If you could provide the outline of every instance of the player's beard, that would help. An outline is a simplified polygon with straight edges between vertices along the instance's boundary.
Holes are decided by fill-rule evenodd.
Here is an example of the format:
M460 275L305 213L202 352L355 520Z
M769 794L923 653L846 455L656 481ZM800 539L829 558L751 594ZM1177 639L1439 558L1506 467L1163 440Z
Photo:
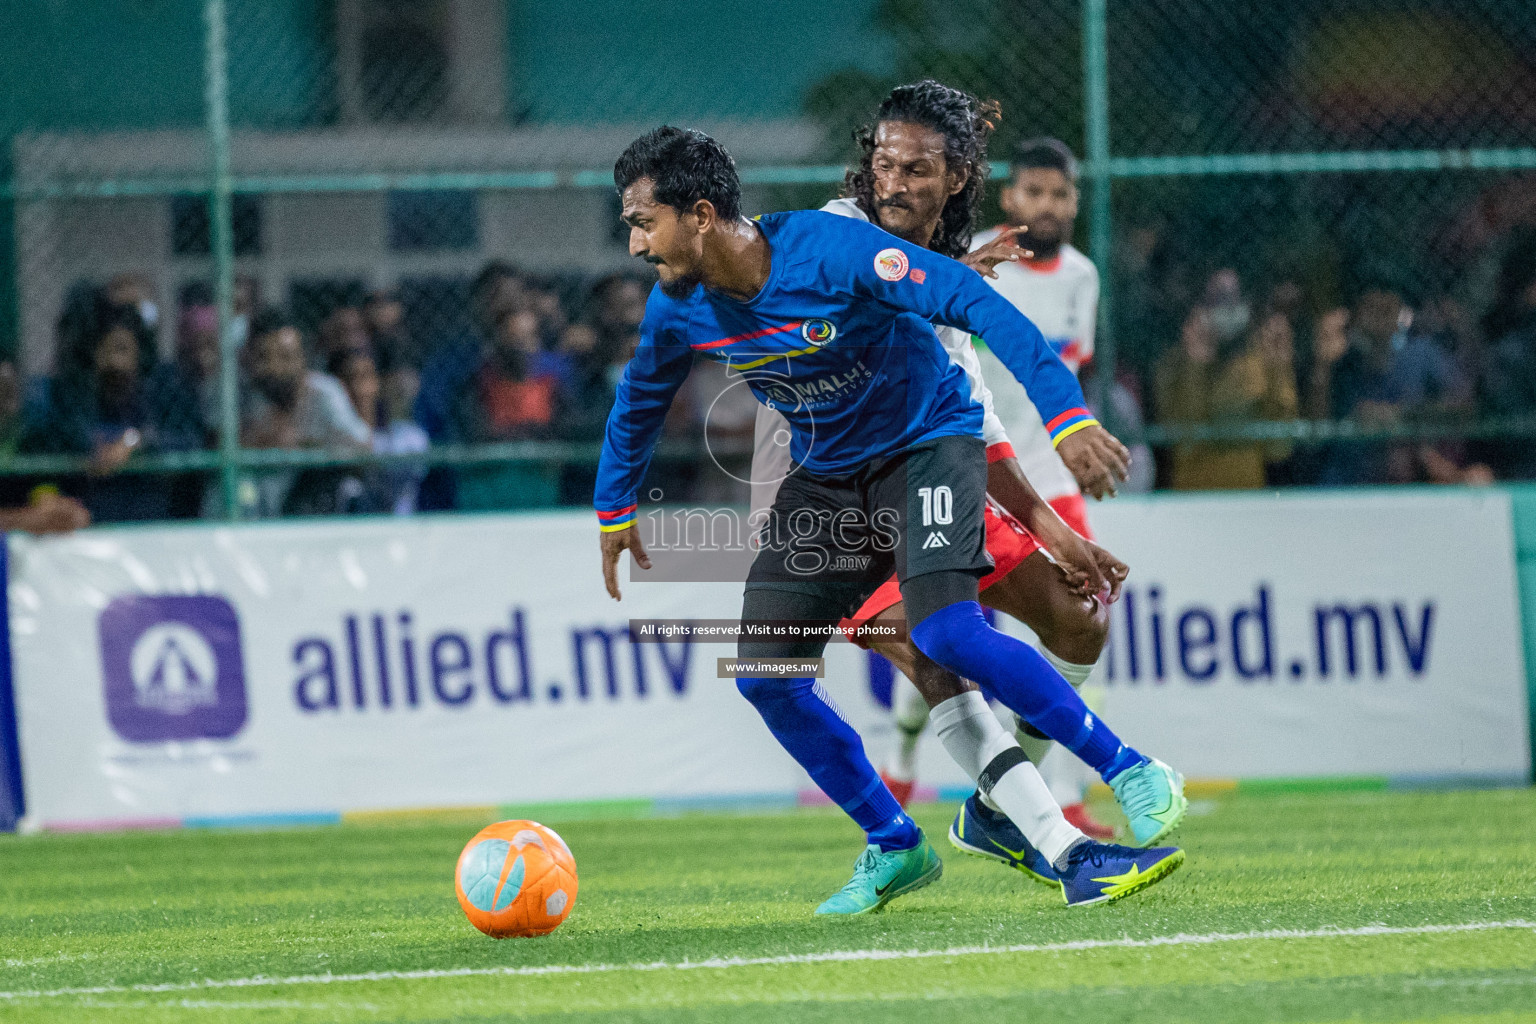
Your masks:
M1028 225L1029 229L1020 239L1020 245L1033 251L1035 259L1048 259L1057 255L1064 241L1064 226L1060 221L1053 218L1044 218L1043 223L1039 221Z
M931 243L933 231L928 231L926 237L918 237L923 235L922 227L927 223L926 219L921 217L917 208L907 200L901 199L877 201L874 222L883 229L911 243L925 248Z
M669 281L663 279L658 282L663 294L674 299L681 299L690 294L701 282L701 278L695 274L680 275Z

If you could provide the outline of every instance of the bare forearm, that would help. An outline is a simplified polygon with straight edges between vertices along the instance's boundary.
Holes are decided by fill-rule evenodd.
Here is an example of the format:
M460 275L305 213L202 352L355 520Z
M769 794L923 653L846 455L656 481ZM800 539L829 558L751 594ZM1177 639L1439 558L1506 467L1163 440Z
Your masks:
M990 462L988 468L988 494L1004 509L1032 531L1051 526L1060 519L1046 501L1040 497L1028 480L1016 458L1007 456Z

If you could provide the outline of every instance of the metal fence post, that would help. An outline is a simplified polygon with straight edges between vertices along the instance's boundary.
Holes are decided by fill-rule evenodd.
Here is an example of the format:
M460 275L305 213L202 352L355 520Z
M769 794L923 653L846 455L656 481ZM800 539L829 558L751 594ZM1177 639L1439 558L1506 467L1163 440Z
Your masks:
M1117 359L1113 325L1113 283L1111 185L1109 162L1109 109L1107 72L1107 0L1083 0L1082 16L1085 122L1085 171L1089 186L1089 247L1100 276L1100 297L1096 326L1094 362L1096 366L1095 397L1106 428L1113 432L1116 428L1112 398Z
M225 517L232 520L239 518L239 470L238 343L233 328L234 251L233 244L226 18L225 0L205 0L205 111L210 150L209 220L220 343L220 419L219 440L221 492Z

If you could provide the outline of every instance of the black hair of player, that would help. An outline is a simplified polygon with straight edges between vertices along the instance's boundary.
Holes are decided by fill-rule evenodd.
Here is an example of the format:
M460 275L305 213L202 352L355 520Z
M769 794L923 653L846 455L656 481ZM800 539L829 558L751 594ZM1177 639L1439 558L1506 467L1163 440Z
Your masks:
M614 183L620 195L639 179L648 178L652 181L655 201L683 213L700 199L710 201L721 221L732 222L741 216L740 182L734 160L720 144L700 131L662 126L638 138L621 155L614 166Z
M1001 119L1001 107L995 100L982 101L971 94L930 79L895 87L877 110L875 119L855 130L854 138L861 151L860 166L846 175L842 194L854 199L873 222L875 211L873 160L877 127L882 122L913 123L933 130L944 136L946 169L967 171L966 185L947 200L929 248L943 255L958 259L968 252L990 169L985 157L988 140Z
M1017 145L1012 166L1014 171L1030 168L1054 169L1061 172L1069 181L1076 182L1079 176L1078 162L1071 149L1062 141L1049 137L1037 137L1022 141Z

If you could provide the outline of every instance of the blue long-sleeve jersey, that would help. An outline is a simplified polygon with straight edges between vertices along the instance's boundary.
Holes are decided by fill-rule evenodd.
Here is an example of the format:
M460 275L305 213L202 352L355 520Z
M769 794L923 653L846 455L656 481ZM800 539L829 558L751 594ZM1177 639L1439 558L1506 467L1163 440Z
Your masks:
M972 400L964 372L948 358L930 323L952 326L982 337L1027 389L1054 439L1092 421L1076 378L1052 351L1037 327L963 264L903 241L870 224L816 210L765 215L757 222L771 248L771 270L757 296L742 303L697 286L684 298L669 298L657 286L649 296L638 349L623 373L607 424L594 501L603 529L622 529L635 520L637 495L668 408L697 356L722 361L761 401L782 413L791 427L791 456L808 474L837 476L937 436L981 434L982 408Z

